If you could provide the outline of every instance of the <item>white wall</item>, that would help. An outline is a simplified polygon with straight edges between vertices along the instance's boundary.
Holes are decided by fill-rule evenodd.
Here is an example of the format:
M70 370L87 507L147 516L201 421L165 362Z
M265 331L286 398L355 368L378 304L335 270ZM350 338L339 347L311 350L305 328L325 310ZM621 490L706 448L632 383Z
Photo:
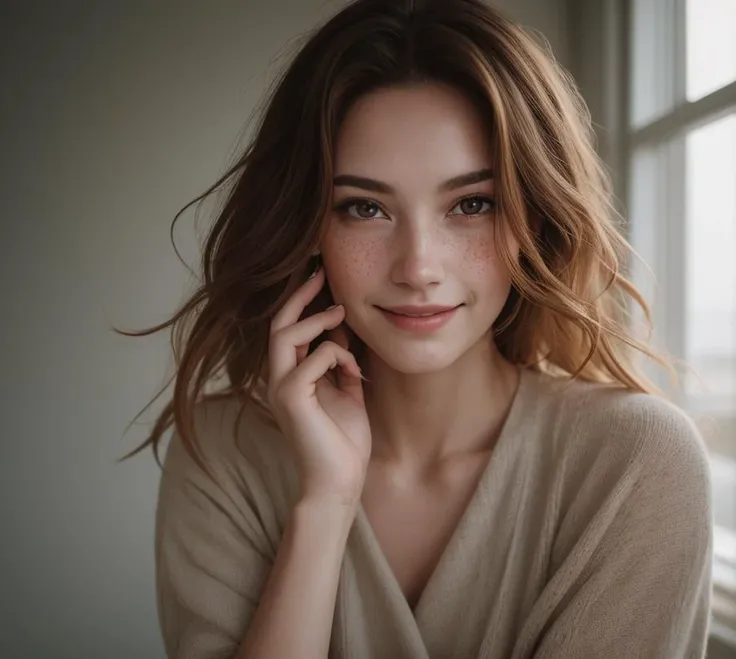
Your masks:
M227 163L248 115L266 85L269 63L287 40L339 6L341 0L242 0L100 3L67 0L59 3L4 3L0 15L2 170L0 269L4 298L1 371L2 437L0 460L1 570L0 657L61 659L163 657L155 609L152 535L158 470L149 451L119 466L114 461L141 441L146 428L138 425L124 434L125 426L163 383L169 367L168 335L129 340L111 333L108 325L136 328L160 322L177 306L189 281L169 242L169 226L176 211L213 181ZM513 16L547 34L564 63L569 53L563 0L506 0ZM196 268L198 252L192 211L178 223L176 242L186 259Z

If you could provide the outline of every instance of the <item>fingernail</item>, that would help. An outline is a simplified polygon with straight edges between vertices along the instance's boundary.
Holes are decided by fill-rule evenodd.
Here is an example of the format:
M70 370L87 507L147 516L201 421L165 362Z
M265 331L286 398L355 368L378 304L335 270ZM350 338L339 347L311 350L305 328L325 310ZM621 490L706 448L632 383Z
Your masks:
M321 268L321 265L320 267L316 269L309 275L308 280L310 280L314 278L320 272Z

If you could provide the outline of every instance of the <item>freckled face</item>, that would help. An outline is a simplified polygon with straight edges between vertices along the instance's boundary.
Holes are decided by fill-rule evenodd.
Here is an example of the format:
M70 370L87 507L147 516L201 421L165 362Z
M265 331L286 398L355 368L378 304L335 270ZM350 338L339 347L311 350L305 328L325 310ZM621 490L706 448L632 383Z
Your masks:
M447 367L469 351L480 348L509 295L510 277L498 254L493 224L503 221L495 212L491 154L485 127L474 106L454 89L439 85L424 85L377 91L360 99L351 109L341 127L336 144L333 207L321 249L327 278L335 301L346 307L346 322L371 351L392 368L405 373L431 372ZM413 321L394 317L385 310L405 305L438 305L455 308L444 321ZM499 231L499 239L505 239L513 256L518 253L518 246L507 231ZM449 183L455 178L478 172L474 179Z

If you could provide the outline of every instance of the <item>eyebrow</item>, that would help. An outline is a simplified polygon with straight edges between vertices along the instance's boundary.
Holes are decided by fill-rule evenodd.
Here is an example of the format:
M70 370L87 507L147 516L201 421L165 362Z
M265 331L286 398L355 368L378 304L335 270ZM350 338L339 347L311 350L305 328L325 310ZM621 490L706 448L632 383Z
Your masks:
M364 177L347 174L335 176L333 183L334 187L343 186L347 186L359 188L379 193L390 194L395 194L395 189L387 183ZM467 186L473 184L493 179L493 173L491 169L486 168L479 170L467 173L451 178L438 186L438 192L444 192Z

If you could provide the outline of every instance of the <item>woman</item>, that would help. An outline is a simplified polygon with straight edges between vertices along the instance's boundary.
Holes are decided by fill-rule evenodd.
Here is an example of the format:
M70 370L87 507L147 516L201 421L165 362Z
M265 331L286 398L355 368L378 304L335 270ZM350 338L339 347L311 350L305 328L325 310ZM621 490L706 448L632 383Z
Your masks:
M668 364L634 336L627 322L629 302L647 305L620 271L629 250L616 228L607 178L593 150L589 115L571 80L529 36L479 0L357 0L310 36L275 89L252 143L236 166L210 190L235 182L205 246L204 284L171 320L140 335L175 325L177 367L174 394L145 444L156 450L165 430L174 423L160 486L156 528L157 590L161 626L169 658L309 658L679 658L704 657L709 619L712 532L709 469L703 441L685 414L663 399L635 366L636 353ZM203 391L223 370L228 382L216 393Z

